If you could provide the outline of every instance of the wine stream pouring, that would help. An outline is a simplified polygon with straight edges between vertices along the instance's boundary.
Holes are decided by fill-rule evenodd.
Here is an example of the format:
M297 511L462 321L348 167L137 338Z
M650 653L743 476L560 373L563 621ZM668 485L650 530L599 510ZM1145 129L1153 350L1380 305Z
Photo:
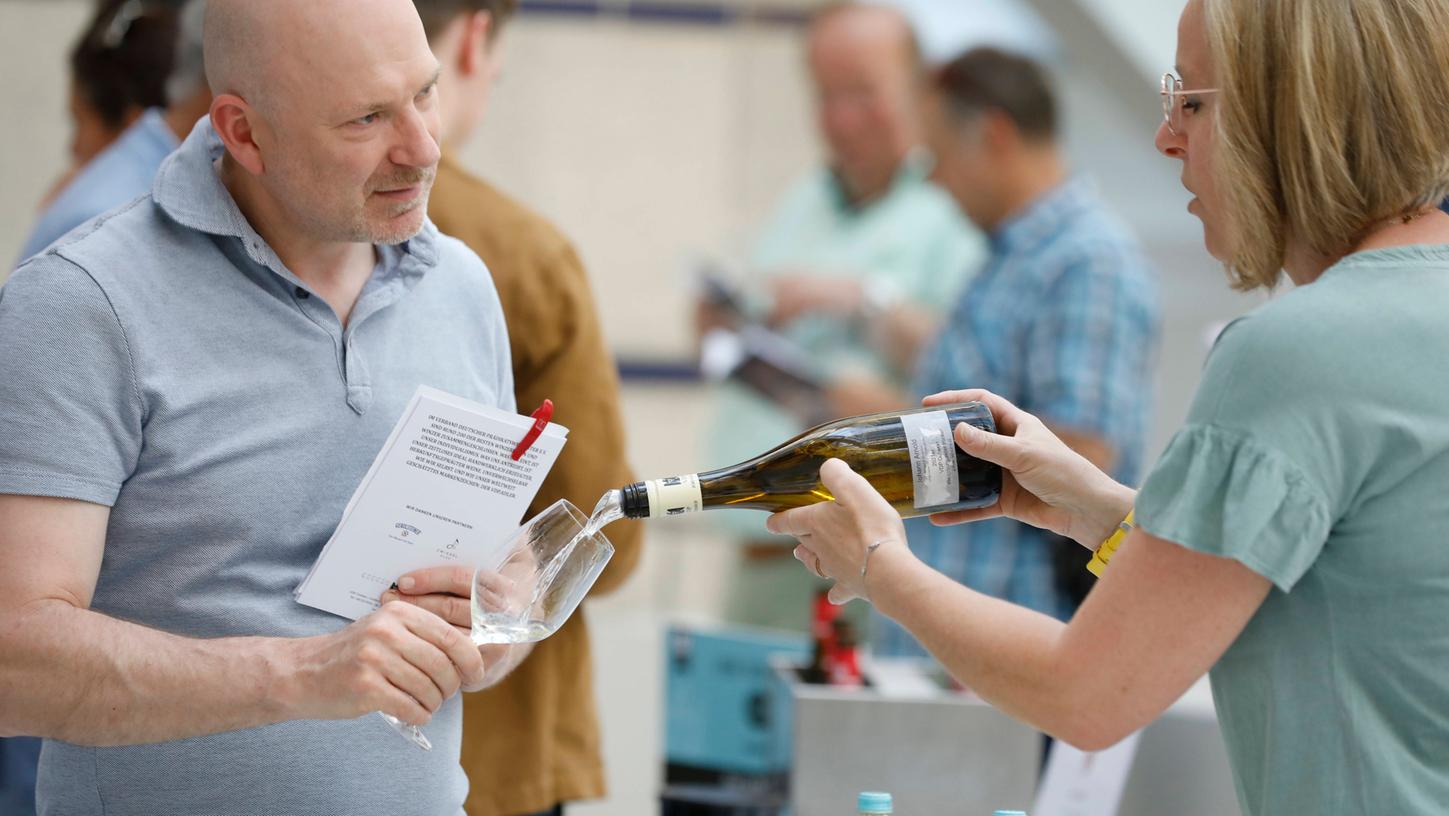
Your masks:
M963 421L988 432L996 432L990 410L979 401L847 418L820 425L759 456L736 465L712 471L638 482L604 494L588 525L596 530L619 518L659 518L710 509L745 508L775 512L834 499L818 478L822 463L837 457L869 481L903 517L991 506L999 496L1002 474L997 466L966 454L955 443L952 430Z

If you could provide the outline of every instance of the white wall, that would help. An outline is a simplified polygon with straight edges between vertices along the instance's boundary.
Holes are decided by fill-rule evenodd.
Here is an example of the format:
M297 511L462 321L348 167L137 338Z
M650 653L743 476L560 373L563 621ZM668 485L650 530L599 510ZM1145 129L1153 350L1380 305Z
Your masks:
M1185 3L1167 0L1074 0L1078 4L1092 12L1109 32L1114 44L1145 73L1156 78L1174 65L1177 20Z
M648 358L681 357L689 346L689 305L682 265L692 254L733 249L758 223L784 188L815 159L808 99L793 35L778 28L712 28L524 18L506 30L509 63L481 134L461 155L465 162L555 219L578 243L599 295L606 331L620 354Z

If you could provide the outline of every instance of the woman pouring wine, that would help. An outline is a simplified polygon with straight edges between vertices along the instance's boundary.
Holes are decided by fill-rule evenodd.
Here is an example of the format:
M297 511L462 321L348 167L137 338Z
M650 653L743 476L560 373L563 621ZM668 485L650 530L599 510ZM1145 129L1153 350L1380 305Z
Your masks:
M927 404L979 399L991 406L1000 436L958 426L959 447L1008 471L995 506L935 516L944 525L1003 515L1067 535L1111 561L1084 605L1067 625L971 591L924 567L907 548L897 513L842 461L826 462L820 479L837 501L777 513L770 529L799 538L796 554L810 569L835 580L833 601L862 597L905 626L959 679L1011 714L1086 750L1108 746L1150 722L1208 670L1243 809L1248 814L1441 813L1449 797L1449 507L1449 387L1424 364L1449 356L1449 218L1435 208L1449 190L1449 4L1428 0L1190 0L1179 23L1177 75L1164 76L1158 151L1179 162L1210 253L1224 262L1238 289L1268 288L1285 272L1297 287L1229 327L1215 345L1189 415L1138 493L1115 483L1065 446L1035 418L987 392L964 391L932 396Z

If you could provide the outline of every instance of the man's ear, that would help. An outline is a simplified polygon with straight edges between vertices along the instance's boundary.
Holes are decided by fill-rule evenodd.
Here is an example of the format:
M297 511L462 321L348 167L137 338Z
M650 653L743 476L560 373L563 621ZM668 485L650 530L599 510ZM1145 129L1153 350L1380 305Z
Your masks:
M256 110L238 95L224 94L213 98L210 108L210 116L213 127L233 160L253 175L260 175L266 170L261 149L255 140Z
M471 76L486 69L488 51L492 44L493 22L491 13L487 11L478 11L466 15L462 20L462 48L459 69L464 76Z
M1022 137L1019 129L1009 115L1000 110L988 110L982 115L981 128L982 143L994 153L998 154L1011 149L1021 143Z

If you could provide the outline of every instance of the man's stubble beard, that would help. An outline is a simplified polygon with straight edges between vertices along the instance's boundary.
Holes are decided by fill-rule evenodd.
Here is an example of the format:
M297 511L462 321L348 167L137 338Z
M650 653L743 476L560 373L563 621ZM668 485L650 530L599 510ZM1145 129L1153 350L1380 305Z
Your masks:
M412 239L421 231L426 221L426 213L431 191L430 181L413 201L398 205L396 211L389 214L384 224L371 229L368 224L363 225L366 235L365 240L370 243L385 245L396 245ZM405 226L391 224L396 219L413 212L419 213L416 223Z
M399 203L390 207L383 218L383 223L374 227L368 221L365 198L359 229L363 236L356 240L377 244L393 245L402 243L416 236L422 229L426 219L427 206L436 177L436 166L401 174L369 185L368 198L378 189L389 189L416 184L423 188L413 201ZM401 217L414 212L420 213L415 223L404 226L391 223Z

